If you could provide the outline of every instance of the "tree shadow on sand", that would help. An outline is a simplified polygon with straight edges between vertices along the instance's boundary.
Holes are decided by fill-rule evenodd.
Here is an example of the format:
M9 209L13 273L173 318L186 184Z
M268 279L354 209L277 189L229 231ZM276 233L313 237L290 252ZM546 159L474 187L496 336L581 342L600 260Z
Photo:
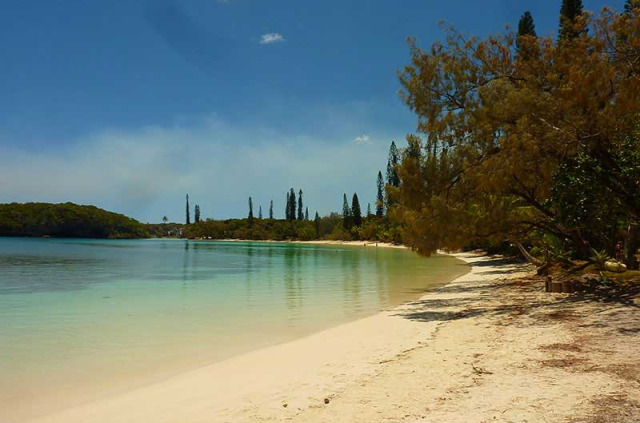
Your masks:
M448 321L470 318L479 316L500 317L511 317L527 314L535 318L531 323L542 320L549 322L575 319L577 315L576 310L585 303L613 306L619 306L633 310L640 307L636 300L640 294L640 286L623 286L600 287L596 289L589 289L569 295L564 294L558 295L544 292L544 277L529 277L485 283L481 281L472 281L445 286L432 291L438 294L457 294L452 298L427 298L412 302L396 314L407 319L421 322ZM635 334L636 327L619 329Z

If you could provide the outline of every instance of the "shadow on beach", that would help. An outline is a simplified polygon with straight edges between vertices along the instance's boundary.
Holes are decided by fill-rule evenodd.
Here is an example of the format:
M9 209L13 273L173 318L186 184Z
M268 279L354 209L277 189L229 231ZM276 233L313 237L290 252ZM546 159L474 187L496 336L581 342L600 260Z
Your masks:
M525 267L511 260L491 259L472 264L476 268L501 267L493 270L476 272L477 276L493 275L497 276L488 280L466 280L448 285L431 291L432 295L410 303L394 315L420 322L443 322L483 316L501 319L507 318L499 324L508 323L513 317L527 315L533 319L526 320L529 325L574 320L584 316L587 306L597 314L599 310L609 310L613 308L619 308L623 311L637 312L640 306L637 300L640 296L640 285L619 286L621 285L590 287L584 286L582 291L571 294L552 294L544 292L545 281L543 277L528 274L518 277L512 275L526 271ZM620 332L633 333L640 332L640 323L633 319L625 319L616 323L616 319L607 319L607 324L611 323L617 326ZM596 324L596 318L584 325Z

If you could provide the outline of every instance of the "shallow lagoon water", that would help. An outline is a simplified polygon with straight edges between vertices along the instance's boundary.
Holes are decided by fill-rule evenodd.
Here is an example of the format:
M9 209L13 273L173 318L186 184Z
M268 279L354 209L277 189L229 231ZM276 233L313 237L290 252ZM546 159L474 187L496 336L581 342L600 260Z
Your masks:
M466 272L468 268L461 261L447 256L424 258L402 249L306 244L169 240L101 240L0 238L0 411L0 415L12 420L66 406L79 401L145 384L190 369L262 347L295 339L329 327L367 316L407 301Z

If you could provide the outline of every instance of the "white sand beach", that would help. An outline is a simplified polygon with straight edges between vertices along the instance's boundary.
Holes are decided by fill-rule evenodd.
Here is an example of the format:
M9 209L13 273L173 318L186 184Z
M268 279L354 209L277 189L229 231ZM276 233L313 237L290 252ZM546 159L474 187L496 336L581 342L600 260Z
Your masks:
M477 422L500 421L523 422L608 421L625 422L640 421L640 317L638 302L602 302L559 294L544 293L539 279L528 278L532 269L481 255L460 254L456 255L473 265L471 272L409 304L288 343L262 349L132 390L39 418L37 422L59 423L90 422L236 422Z

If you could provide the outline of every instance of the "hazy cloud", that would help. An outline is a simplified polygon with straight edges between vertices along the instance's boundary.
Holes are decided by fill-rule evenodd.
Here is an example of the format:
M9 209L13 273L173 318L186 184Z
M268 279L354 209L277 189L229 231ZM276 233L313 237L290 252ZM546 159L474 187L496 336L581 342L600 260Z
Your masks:
M260 44L271 44L278 43L286 41L282 35L278 33L269 33L261 35Z
M361 135L356 137L352 140L357 144L367 144L371 142L370 136L365 134L363 134Z
M235 126L214 115L201 119L189 119L173 126L148 127L130 131L105 131L80 139L72 149L34 152L0 145L0 179L7 182L0 185L0 202L29 201L63 202L70 201L82 204L91 204L129 215L142 221L157 222L165 215L176 221L183 221L184 195L189 192L192 204L200 204L204 218L225 218L245 216L247 199L251 194L256 208L261 204L265 211L273 198L276 217L282 217L288 188L303 189L310 213L324 214L340 209L343 194L357 192L363 204L374 201L376 173L385 166L388 144L372 143L371 148L363 149L354 142L335 142L347 138L348 132L326 135L299 133L284 133L273 127ZM337 128L354 119L352 115L341 115L340 120L323 118ZM381 134L391 140L399 134Z

